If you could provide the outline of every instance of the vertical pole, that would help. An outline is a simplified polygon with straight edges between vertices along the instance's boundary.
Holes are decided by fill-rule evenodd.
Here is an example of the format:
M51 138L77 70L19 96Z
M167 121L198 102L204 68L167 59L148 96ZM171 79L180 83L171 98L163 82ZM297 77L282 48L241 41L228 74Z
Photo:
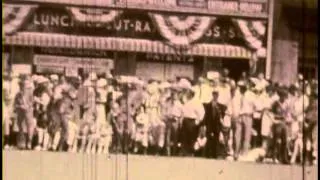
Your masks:
M270 78L271 74L271 70L272 52L272 48L273 30L273 25L274 7L274 0L269 0L268 17L268 21L267 38L267 46L266 63L266 78Z

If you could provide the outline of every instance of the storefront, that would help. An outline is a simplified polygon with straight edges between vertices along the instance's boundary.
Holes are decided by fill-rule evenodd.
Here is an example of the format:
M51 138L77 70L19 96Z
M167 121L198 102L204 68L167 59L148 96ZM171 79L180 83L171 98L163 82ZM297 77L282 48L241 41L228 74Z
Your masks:
M193 79L213 69L229 68L233 76L237 76L242 71L249 71L253 73L260 71L264 72L266 53L266 20L241 19L229 17L200 16L160 14L142 11L94 9L70 7L37 5L19 5L5 4L4 9L5 14L4 29L5 35L4 40L5 50L9 55L9 61L13 64L27 64L32 66L32 72L43 73L64 73L71 76L76 75L81 71L95 71L99 73L112 71L117 75L136 75L144 79L154 78L159 80L172 79L183 76Z

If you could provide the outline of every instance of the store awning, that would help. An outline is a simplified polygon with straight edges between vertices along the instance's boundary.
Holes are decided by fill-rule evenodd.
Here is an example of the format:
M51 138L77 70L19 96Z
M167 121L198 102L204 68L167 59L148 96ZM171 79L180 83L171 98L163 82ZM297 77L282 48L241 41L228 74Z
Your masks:
M137 52L148 53L171 54L180 54L192 56L205 56L214 57L237 58L243 58L250 59L252 56L252 52L245 48L238 46L229 45L213 44L197 44L193 46L189 49L183 52L178 51L172 47L162 43L164 42L139 39L122 38L104 37L80 36L73 35L53 34L41 33L19 32L14 35L5 37L4 43L10 45L34 46L43 47L70 48L87 49L94 49L103 50L118 51Z

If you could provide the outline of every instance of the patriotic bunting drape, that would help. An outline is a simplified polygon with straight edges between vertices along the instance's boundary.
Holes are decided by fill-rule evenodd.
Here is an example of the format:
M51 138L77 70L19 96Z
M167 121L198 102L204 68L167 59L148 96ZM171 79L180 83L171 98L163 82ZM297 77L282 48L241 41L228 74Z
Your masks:
M263 46L262 40L264 37L266 33L266 26L260 21L249 21L237 19L235 19L234 22L236 23L244 37L244 38L250 47L256 51L258 56L264 56L266 50L265 49Z
M122 12L122 11L113 10L109 10L93 8L81 8L73 7L69 7L67 8L74 18L76 20L80 22L102 23L109 23L115 20Z
M150 15L155 24L158 28L159 31L161 35L165 38L173 45L178 45L187 46L194 42L198 40L206 33L208 29L211 25L215 18L213 18L205 16L189 16L181 18L177 16L165 15L163 15L155 13L150 13Z
M75 35L60 35L56 34L51 38L51 34L41 33L30 33L20 32L13 36L37 7L36 5L22 5L4 4L4 12L3 17L5 38L4 39L7 44L28 45L54 47L77 47L81 48L85 45L87 48L102 47L106 46L106 49L112 49L117 47L129 51L151 52L172 53L177 53L177 48L188 47L184 52L196 55L213 56L223 57L222 55L230 57L244 56L253 58L251 56L266 57L266 50L263 44L263 40L266 34L266 24L262 21L253 20L233 19L233 21L240 30L244 38L251 50L244 51L245 47L240 49L233 46L221 45L197 44L197 40L201 39L215 21L216 17L200 16L184 16L166 15L154 13L150 13L149 15L156 26L158 31L165 40L175 47L173 48L159 41L141 40L137 41L129 38L123 38L101 37L97 38L91 37L89 38L85 37L81 38ZM102 9L90 8L67 7L67 9L78 22L83 23L108 23L112 22L121 15L122 11Z
M38 5L18 5L8 4L4 4L3 7L3 12L4 10L3 17L3 23L4 21L3 27L5 35L9 35L15 33L22 25L25 21L28 16L29 18L29 16L37 6Z

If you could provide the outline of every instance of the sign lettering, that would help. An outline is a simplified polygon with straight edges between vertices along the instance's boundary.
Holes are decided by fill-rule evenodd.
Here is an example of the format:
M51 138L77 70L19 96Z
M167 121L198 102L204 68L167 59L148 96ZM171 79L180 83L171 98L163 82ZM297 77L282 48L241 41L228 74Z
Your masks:
M148 33L152 32L152 29L151 22L131 19L119 19L113 22L106 24L96 23L92 23L88 22L82 24L76 23L72 17L66 14L55 14L48 12L40 12L36 13L33 17L33 25L35 26L42 27L69 28L69 27L76 28L82 28L86 27L91 28L101 28L109 30L118 31L128 31L143 32L141 33L148 32Z
M68 13L66 9L57 7L55 8L42 6L35 10L33 15L22 29L22 31L33 32L52 33L89 36L108 37L116 37L138 39L145 39L157 41L167 41L160 33L148 14L144 12L129 12L131 11L124 12L114 21L110 23L79 23ZM210 43L208 44L227 43L242 46L246 46L242 34L232 22L230 18L224 17L218 17L202 38L196 43ZM82 51L75 51L67 49L60 53L63 55L78 56L84 56L103 57L110 56L105 53L107 52L89 51L84 50ZM41 54L53 54L57 53L50 49L46 49L45 52L41 52ZM227 7L231 8L232 4Z

